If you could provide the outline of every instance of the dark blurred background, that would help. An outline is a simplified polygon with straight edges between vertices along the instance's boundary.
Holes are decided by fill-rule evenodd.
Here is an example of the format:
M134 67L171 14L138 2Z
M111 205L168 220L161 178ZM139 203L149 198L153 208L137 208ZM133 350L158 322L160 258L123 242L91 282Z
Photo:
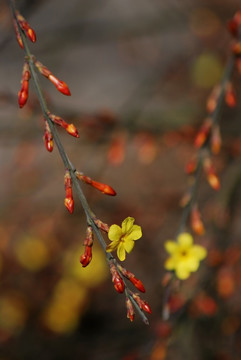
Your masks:
M64 168L56 148L51 154L46 151L43 141L44 123L32 84L27 105L19 111L17 101L24 56L15 39L8 2L2 0L0 8L0 178L0 360L60 360L64 359L119 360L207 359L232 360L241 359L241 281L240 217L241 213L240 173L241 135L240 123L241 97L240 74L235 70L232 78L237 94L237 105L233 110L224 106L221 116L222 150L214 161L223 182L219 194L211 190L203 177L198 194L198 199L207 232L196 240L209 249L209 258L201 264L201 269L172 294L170 305L170 318L164 321L162 314L165 292L162 283L164 274L163 263L166 257L163 246L165 240L174 238L181 216L180 200L188 185L184 167L193 154L193 139L206 114L206 100L213 86L221 79L229 53L230 37L226 25L240 5L238 0L181 1L143 0L122 0L16 1L16 5L37 33L37 43L30 45L33 54L58 77L69 85L72 97L63 97L45 77L40 80L51 112L76 125L80 134L80 139L71 138L60 129L60 135L69 157L78 170L96 180L110 184L117 192L117 197L110 198L85 185L83 189L92 209L101 220L109 224L119 224L128 216L133 216L142 227L143 235L123 265L144 282L146 289L144 297L152 307L153 313L150 317L150 326L145 326L137 316L133 324L126 319L125 298L114 291L104 256L96 240L94 246L94 255L91 265L84 269L79 262L86 230L86 218L76 198L74 214L70 216L64 206Z

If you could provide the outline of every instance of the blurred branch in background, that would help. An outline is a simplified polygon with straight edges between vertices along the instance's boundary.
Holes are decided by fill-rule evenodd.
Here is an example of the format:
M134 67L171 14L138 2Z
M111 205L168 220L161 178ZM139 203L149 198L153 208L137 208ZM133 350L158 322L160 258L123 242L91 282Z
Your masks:
M154 315L150 328L146 329L138 320L133 327L126 320L122 301L108 284L105 261L99 248L93 249L95 262L81 272L79 261L85 229L85 221L82 211L77 209L74 215L66 218L59 195L63 190L61 165L57 157L46 156L39 133L43 130L37 103L32 91L27 107L16 113L16 97L22 65L20 53L12 36L11 18L4 15L5 26L0 40L9 35L0 60L1 87L0 162L2 185L0 190L1 206L0 242L3 262L1 276L1 353L7 358L65 359L83 356L88 359L183 359L204 358L231 359L240 358L240 284L239 280L240 194L238 183L240 164L240 78L234 73L234 84L237 94L237 106L233 109L224 108L222 112L221 131L223 147L215 163L223 185L218 195L212 195L204 180L198 197L206 228L203 245L210 244L208 260L202 267L201 272L187 280L179 293L174 293L171 299L171 322L161 320L163 263L166 257L162 245L165 239L172 237L180 218L179 201L186 187L186 178L183 168L193 153L193 139L205 114L204 104L211 88L220 80L227 56L229 40L226 30L226 21L231 18L240 5L237 1L181 2L173 1L105 1L97 2L52 0L39 3L35 10L23 13L36 28L39 46L35 55L67 80L72 92L71 98L61 102L51 87L46 82L46 93L49 106L78 128L81 141L76 144L65 138L67 152L73 155L72 162L92 177L112 183L118 194L115 204L86 188L86 195L96 212L102 214L107 223L118 223L129 213L142 225L143 237L127 262L133 267L146 285L148 302L152 305ZM225 239L227 243L227 251L218 247ZM193 290L197 294L191 302L189 295ZM228 204L233 204L231 213Z

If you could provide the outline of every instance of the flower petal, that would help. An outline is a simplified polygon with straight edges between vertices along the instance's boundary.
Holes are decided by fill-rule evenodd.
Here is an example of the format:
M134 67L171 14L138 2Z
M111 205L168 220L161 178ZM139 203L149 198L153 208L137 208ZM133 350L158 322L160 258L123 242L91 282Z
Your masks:
M123 219L122 226L122 234L126 234L132 227L135 220L133 217L127 217L124 221Z
M164 264L164 268L167 270L174 270L176 266L176 261L175 257L172 256L170 257L166 260Z
M183 280L187 279L190 275L190 271L188 267L187 266L186 262L180 261L177 265L175 271L176 275L179 279Z
M177 251L178 245L175 241L174 241L169 240L165 242L164 245L165 249L169 254L173 254Z
M194 245L191 250L191 254L197 258L199 260L203 260L207 255L207 251L203 246L199 245Z
M137 240L142 237L142 233L141 226L137 225L133 225L131 229L128 232L125 238L127 239L128 238L133 240Z
M106 248L107 253L108 252L111 252L116 250L119 244L119 241L113 241L113 242L109 244Z
M123 243L119 243L119 245L117 249L117 255L121 261L124 261L126 256L125 254L125 250L124 245Z
M182 248L186 249L192 246L193 242L193 238L190 233L185 232L183 233L182 233L177 237L177 241Z
M112 226L111 224L108 234L108 236L111 241L119 241L122 235L122 231L120 227L121 226L119 226L115 224L113 224Z
M125 240L124 242L124 246L125 250L129 253L131 252L134 246L134 241L130 239L131 240Z
M194 272L198 270L199 266L199 259L190 255L189 255L186 260L186 264L187 268L191 271L189 272Z

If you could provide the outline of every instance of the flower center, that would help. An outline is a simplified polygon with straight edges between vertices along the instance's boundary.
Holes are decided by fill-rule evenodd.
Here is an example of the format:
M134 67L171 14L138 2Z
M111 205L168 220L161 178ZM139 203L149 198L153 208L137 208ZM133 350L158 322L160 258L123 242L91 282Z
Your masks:
M184 257L188 256L187 255L187 251L186 250L182 250L181 252L181 256Z

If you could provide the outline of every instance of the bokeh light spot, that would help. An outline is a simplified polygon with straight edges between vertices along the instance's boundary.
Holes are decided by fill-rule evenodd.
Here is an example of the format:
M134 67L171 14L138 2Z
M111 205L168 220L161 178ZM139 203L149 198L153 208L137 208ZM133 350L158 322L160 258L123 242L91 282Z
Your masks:
M191 76L192 80L196 86L203 88L209 88L215 85L220 79L222 75L223 71L223 67L220 61L216 56L212 54L204 53L199 56L194 62L191 69Z

